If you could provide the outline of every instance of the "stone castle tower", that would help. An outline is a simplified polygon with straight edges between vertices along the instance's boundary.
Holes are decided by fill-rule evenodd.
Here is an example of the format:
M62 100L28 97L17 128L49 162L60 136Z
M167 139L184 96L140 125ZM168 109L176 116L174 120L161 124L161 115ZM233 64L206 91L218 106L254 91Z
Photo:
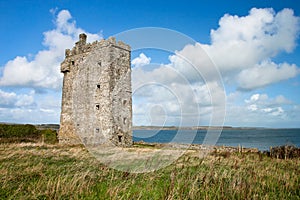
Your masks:
M106 40L96 41L91 44L86 42L87 35L80 33L79 38L72 50L67 49L65 55L65 59L61 64L61 72L64 74L62 96L62 105L59 135L59 142L67 144L76 144L83 143L88 145L103 144L113 144L119 146L130 146L132 143L132 104L130 55L131 51L130 46L120 41L116 43L115 38L111 37Z

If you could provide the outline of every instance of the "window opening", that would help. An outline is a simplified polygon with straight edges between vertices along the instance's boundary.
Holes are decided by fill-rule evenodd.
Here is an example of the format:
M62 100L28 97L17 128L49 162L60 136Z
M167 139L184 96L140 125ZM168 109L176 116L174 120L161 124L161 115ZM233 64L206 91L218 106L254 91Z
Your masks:
M118 138L119 142L122 142L122 136L120 135L118 135Z
M117 69L116 72L116 73L119 77L120 73L120 69Z

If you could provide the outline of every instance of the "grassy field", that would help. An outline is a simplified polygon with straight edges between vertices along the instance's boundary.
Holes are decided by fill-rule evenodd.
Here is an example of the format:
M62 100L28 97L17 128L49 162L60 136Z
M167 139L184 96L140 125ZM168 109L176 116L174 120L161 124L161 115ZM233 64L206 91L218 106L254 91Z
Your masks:
M108 168L93 158L83 146L65 146L35 143L11 144L0 144L0 199L300 199L300 159L296 158L287 160L271 158L259 153L231 153L227 152L213 153L204 158L199 158L197 150L191 150L168 167L149 173L133 174ZM138 148L151 148L149 147L135 147Z

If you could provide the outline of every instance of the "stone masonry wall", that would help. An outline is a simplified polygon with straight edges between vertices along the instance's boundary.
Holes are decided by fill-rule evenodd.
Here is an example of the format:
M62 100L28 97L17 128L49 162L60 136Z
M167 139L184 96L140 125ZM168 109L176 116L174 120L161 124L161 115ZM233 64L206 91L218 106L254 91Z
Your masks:
M87 145L106 144L121 146L130 146L132 143L132 114L131 81L130 54L130 47L122 42L117 43L113 37L106 40L97 41L91 44L86 43L86 34L80 34L80 39L72 50L66 50L66 57L61 66L61 70L64 74L61 118L59 134L59 139L60 143L73 144L83 143Z

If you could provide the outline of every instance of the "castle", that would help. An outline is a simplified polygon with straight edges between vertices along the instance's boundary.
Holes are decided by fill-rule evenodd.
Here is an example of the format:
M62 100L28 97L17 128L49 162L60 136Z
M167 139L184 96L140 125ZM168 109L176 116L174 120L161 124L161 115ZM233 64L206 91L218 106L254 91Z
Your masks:
M106 40L96 41L91 44L86 42L87 36L84 34L79 34L79 40L72 49L66 49L65 55L65 59L61 64L61 71L64 75L63 81L62 100L62 106L60 124L60 129L58 135L60 143L67 144L79 144L83 143L87 145L106 144L112 144L118 146L130 146L132 143L132 106L131 75L130 58L131 50L130 46L120 41L116 42L115 38L111 37Z

